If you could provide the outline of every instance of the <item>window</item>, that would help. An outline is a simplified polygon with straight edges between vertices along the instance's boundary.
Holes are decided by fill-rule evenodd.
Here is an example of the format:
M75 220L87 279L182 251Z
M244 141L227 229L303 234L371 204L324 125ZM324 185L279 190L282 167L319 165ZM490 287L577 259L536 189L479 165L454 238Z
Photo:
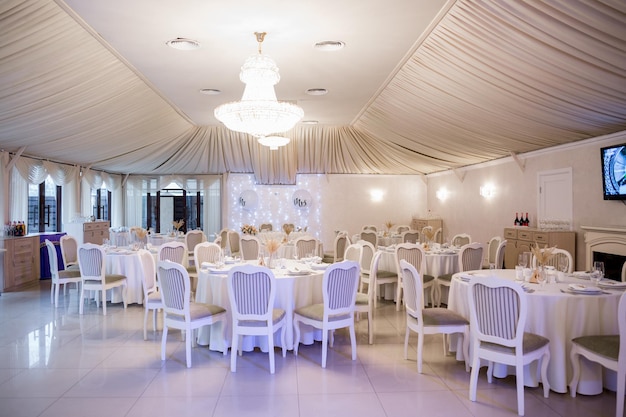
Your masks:
M101 188L97 189L91 189L91 196L92 214L96 220L111 220L111 192L106 189L106 185L103 181Z
M147 229L153 228L156 233L165 233L172 230L172 221L183 219L185 222L183 226L180 230L184 232L202 227L203 221L203 194L201 191L193 192L188 192L172 183L155 194L149 192L143 195L142 223L145 224Z
M29 184L28 209L28 224L27 230L30 232L60 232L62 220L61 205L61 186L56 186L53 182L49 175L44 182L40 184Z

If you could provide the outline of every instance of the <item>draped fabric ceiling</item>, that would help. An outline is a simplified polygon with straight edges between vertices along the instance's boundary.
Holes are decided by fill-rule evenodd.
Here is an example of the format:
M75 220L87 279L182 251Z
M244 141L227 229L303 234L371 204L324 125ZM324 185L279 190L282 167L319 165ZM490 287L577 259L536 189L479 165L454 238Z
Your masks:
M288 135L292 143L274 152L257 144L256 139L230 131L219 125L196 125L121 56L68 11L66 4L49 0L4 0L0 5L0 148L15 153L123 174L185 174L254 173L259 183L292 184L297 173L427 174L602 135L626 130L626 4L623 0L587 1L529 1L461 0L448 2L441 13L375 94L349 124L341 125L296 126Z

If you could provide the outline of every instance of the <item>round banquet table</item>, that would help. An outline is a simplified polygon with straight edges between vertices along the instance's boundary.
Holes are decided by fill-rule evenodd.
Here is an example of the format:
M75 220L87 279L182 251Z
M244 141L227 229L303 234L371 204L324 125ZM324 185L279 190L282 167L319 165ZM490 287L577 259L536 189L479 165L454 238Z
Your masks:
M127 279L125 293L126 303L131 304L136 303L143 304L143 288L142 284L143 268L138 252L125 249L110 249L106 251L105 263L106 261L105 270L107 274L116 274L125 275ZM117 303L122 302L122 287L117 287L109 290L111 303Z
M272 269L276 277L277 289L275 303L275 308L285 309L287 321L285 329L287 350L293 350L294 343L293 314L294 309L310 304L322 302L322 289L323 269L310 269L303 263L293 260L285 259L285 269ZM217 351L223 351L225 345L230 348L232 336L230 329L232 318L227 286L227 275L230 268L237 264L228 264L221 270L217 272L213 269L200 268L198 276L198 282L196 292L196 302L200 302L218 305L226 309L227 313L227 327L224 334L220 323L201 328L198 333L198 345L208 345L209 349ZM266 353L268 349L267 338L263 336L249 336L245 335L241 346L243 351L252 351L256 346ZM301 325L301 344L311 344L317 340L321 340L321 331L306 325ZM301 271L309 270L306 275L288 275L288 269L292 269L297 266ZM274 346L281 346L280 331L274 334ZM247 263L256 265L258 261L247 261Z
M570 362L571 340L576 337L587 335L597 335L618 334L617 311L622 290L607 290L598 295L578 294L567 292L568 283L591 284L587 281L571 276L563 276L559 283L546 283L543 287L538 284L522 283L533 291L527 293L528 313L525 331L548 337L550 341L550 359L548 367L548 381L552 390L561 393L566 393L572 376L572 367ZM469 319L468 283L460 277L474 276L478 279L491 273L487 270L457 272L452 279L447 307ZM576 392L583 394L592 395L601 393L603 385L602 376L603 370L601 366L581 358L581 379ZM529 386L537 386L539 379L538 366L535 362L525 368L525 384ZM502 279L515 280L515 270L511 269L494 270L494 275ZM494 367L494 376L501 377L514 372L513 368L499 365ZM461 359L462 352L457 352L457 359ZM608 375L607 381L612 377Z
M458 251L451 253L445 253L440 250L435 252L426 252L425 261L426 274L434 276L436 278L441 275L454 273L458 271ZM378 250L382 253L379 265L379 270L392 271L397 271L397 266L395 256L395 247L391 247ZM388 300L395 300L397 284L385 284L384 294L384 298ZM430 290L425 293L430 297ZM447 295L444 291L442 294ZM442 300L446 299L444 296Z

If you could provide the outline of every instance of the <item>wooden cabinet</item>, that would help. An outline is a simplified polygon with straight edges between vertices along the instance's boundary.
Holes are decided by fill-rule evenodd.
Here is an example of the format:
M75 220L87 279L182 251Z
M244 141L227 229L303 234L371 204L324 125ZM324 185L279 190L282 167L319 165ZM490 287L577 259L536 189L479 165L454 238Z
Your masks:
M412 230L418 230L420 233L425 226L431 226L434 232L441 228L442 232L438 236L437 243L443 243L442 238L443 240L443 220L438 218L434 218L424 219L413 218L411 222L410 226Z
M64 231L68 234L76 238L79 245L85 243L103 244L104 239L109 239L109 235L110 221L94 221L96 222L74 223L69 223L64 225Z
M22 237L7 237L0 240L1 247L6 250L3 255L3 275L2 289L4 290L26 285L39 280L39 240L38 236L24 236Z
M530 252L532 246L536 243L542 247L545 246L551 247L555 246L560 249L567 250L572 256L576 265L576 234L572 231L548 231L525 227L520 227L516 228L504 228L504 237L507 241L507 245L505 251L505 268L513 269L517 263L518 254L524 252Z

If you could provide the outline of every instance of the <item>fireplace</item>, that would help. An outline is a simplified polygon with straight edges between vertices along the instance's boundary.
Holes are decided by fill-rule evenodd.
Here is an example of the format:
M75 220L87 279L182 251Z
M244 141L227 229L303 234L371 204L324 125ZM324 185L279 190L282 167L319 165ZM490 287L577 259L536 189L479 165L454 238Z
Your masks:
M594 261L602 261L605 265L605 271L606 277L614 280L621 281L624 265L626 262L626 226L611 226L603 227L581 226L585 233L586 257L586 269L589 270Z

